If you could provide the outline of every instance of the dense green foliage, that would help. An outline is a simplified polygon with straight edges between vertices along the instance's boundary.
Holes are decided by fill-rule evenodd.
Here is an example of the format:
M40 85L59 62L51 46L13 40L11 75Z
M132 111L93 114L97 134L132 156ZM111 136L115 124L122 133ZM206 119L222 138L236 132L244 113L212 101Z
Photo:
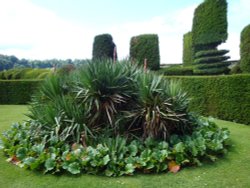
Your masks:
M167 139L172 133L184 134L186 130L189 131L192 129L192 117L187 112L188 100L185 94L177 84L163 80L160 76L156 76L149 72L145 73L143 70L136 67L127 62L123 62L115 64L108 62L98 61L92 62L83 67L68 77L62 77L54 76L45 80L34 100L31 105L31 113L30 118L38 121L48 129L54 130L53 125L57 125L57 119L61 123L60 127L62 130L71 126L75 127L72 131L69 140L81 137L80 133L84 130L85 133L84 138L87 143L89 137L92 140L108 133L112 136L133 134L142 137L151 137L157 139ZM53 127L46 127L49 125Z
M177 65L171 65L171 66L163 68L162 68L157 72L164 75L193 75L193 66L189 66Z
M231 57L227 56L212 56L206 57L208 56L202 57L204 56L197 58L196 58L194 62L194 64L207 64L211 65L216 64L219 62L219 63L221 62L227 64L225 65L229 65L225 62L223 62Z
M222 43L226 41L228 35L227 32L227 1L225 0L206 0L198 6L195 10L193 21L192 31L193 35L193 42L196 48L200 48L205 51L206 46L215 47Z
M71 59L62 60L58 59L42 60L36 60L18 59L18 58L14 56L2 55L0 53L0 71L5 70L16 68L51 68L55 66L58 68L63 67L61 66L69 64L73 64L76 66L82 65L82 64L86 63L86 60L78 59L71 60Z
M184 136L172 135L169 143L165 141L158 141L148 138L144 141L135 140L129 143L125 138L119 137L106 139L102 143L95 146L84 147L79 144L68 145L63 142L61 135L54 135L54 139L46 140L46 137L41 137L34 131L38 128L35 122L31 122L22 124L14 124L11 129L4 133L2 139L2 146L5 152L9 157L8 161L12 162L20 167L35 170L43 170L45 174L49 172L56 173L66 171L72 174L86 173L91 174L103 174L107 176L112 176L131 175L138 171L147 173L152 172L163 172L168 170L174 172L173 167L179 168L183 166L196 164L200 165L204 159L208 159L212 161L216 160L218 154L223 154L227 151L225 146L229 145L229 131L226 129L220 129L211 121L200 119L197 123L197 127L191 135Z
M195 58L203 57L218 56L222 56L228 53L230 51L226 50L203 50L205 51L200 51L195 54Z
M241 68L240 67L240 63L239 62L234 65L233 66L230 71L230 74L241 74L242 72Z
M152 70L158 70L160 67L160 61L159 42L158 35L154 34L145 34L143 35L135 36L131 38L130 45L130 57L131 61L137 61L140 63L139 64L143 65L145 59L147 59L147 66Z
M114 59L114 53L114 49L116 46L111 35L109 34L103 34L95 36L93 45L92 58L92 59L96 60L97 59ZM116 60L118 58L116 57L115 57Z
M231 57L224 56L229 50L218 50L217 46L226 41L227 37L227 0L206 0L198 6L195 10L193 21L192 32L192 40L194 48L194 64L209 64L209 66L194 66L194 74L204 75L219 74L230 72L228 66L230 64L224 61Z
M192 38L192 32L187 32L189 33L184 34L183 39L183 65L185 66L192 65L193 61L194 54L194 50Z
M31 96L38 87L41 82L41 80L0 80L0 104L26 104L31 100Z
M10 69L6 71L1 71L0 74L0 79L7 80L27 79L43 79L52 74L52 70L48 69L41 69L23 68L20 68L16 69Z
M108 176L118 176L126 174L130 175L137 171L144 172L160 172L167 171L176 172L183 166L200 164L202 159L209 159L213 161L217 155L225 153L228 142L229 131L225 129L220 129L212 122L200 118L188 110L189 100L186 93L181 88L177 81L164 79L160 76L136 67L129 62L93 61L80 69L64 76L55 75L47 78L32 99L29 110L30 120L23 124L14 124L12 128L4 134L2 139L4 151L9 157L9 161L22 167L34 170L41 170L54 173L63 171L67 171L73 174L85 173L98 174L104 174Z
M250 25L248 25L242 30L241 35L240 53L241 58L240 63L240 67L243 72L245 72L250 73Z
M206 116L210 115L222 119L226 120L233 121L250 125L250 94L250 75L234 75L230 76L196 77L168 77L172 79L177 79L181 81L184 90L188 92L189 95L192 99L189 106L190 110L198 112Z

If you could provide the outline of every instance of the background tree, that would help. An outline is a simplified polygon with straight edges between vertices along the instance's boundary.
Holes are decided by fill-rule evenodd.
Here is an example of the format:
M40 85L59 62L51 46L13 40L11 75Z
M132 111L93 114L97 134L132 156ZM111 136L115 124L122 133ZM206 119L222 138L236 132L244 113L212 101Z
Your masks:
M249 24L242 30L241 35L240 53L241 58L240 63L240 68L243 72L247 72L250 73L250 24Z

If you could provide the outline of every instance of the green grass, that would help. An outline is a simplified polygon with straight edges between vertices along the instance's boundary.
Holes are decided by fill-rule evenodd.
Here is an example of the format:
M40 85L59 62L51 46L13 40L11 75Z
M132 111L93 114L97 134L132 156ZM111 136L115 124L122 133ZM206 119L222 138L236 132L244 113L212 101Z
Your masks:
M229 153L224 157L214 163L207 163L200 167L193 167L185 168L176 174L166 173L162 174L140 175L142 174L129 177L111 178L98 176L88 175L73 176L69 175L43 175L42 173L25 170L6 162L2 152L0 152L0 187L8 188L10 187L17 188L28 187L30 188L51 187L55 188L60 187L75 187L73 188L82 187L110 187L108 188L117 187L137 188L158 187L156 188L164 187L199 188L203 187L220 188L234 188L243 188L250 187L250 130L250 126L246 126L239 124L218 120L217 121L218 125L222 127L226 127L230 129L233 146ZM23 120L26 118L23 114L27 112L27 107L19 105L0 105L0 133L7 129L8 129L11 123Z

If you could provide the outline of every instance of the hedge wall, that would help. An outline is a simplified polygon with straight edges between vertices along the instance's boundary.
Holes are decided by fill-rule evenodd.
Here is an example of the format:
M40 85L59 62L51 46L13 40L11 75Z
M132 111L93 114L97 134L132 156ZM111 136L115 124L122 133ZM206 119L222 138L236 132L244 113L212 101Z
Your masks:
M189 33L184 34L183 39L183 65L185 66L192 65L193 61L194 54L194 50L192 42L192 32L187 32Z
M30 100L32 95L41 82L43 80L0 80L0 104L27 104Z
M198 112L206 116L212 115L211 116L230 121L234 121L245 124L250 125L250 74L241 75L219 76L188 76L176 77L172 76L166 78L181 80L182 85L192 99L191 101L190 110Z
M8 80L25 79L43 79L52 74L53 74L53 70L49 69L42 69L24 68L19 68L15 69L10 69L5 71L1 71L0 74L0 79L4 80Z
M247 26L242 30L241 35L240 53L241 58L240 63L240 67L243 72L247 72L250 73L250 25Z
M146 34L137 36L131 38L130 45L130 58L132 61L137 60L139 64L143 65L144 61L144 59L147 59L148 67L149 68L152 70L158 70L160 67L160 61L159 42L158 35L154 34Z
M109 34L103 34L95 36L93 45L92 58L95 59L113 59L114 48L116 47L115 42L114 44L113 39L111 35ZM115 57L116 59L118 58L116 57Z

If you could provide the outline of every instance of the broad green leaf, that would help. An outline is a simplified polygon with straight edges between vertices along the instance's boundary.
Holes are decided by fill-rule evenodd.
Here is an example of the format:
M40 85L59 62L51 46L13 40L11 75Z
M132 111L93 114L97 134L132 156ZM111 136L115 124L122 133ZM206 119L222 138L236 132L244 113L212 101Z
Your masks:
M79 163L75 162L74 162L70 164L69 165L67 169L70 173L75 174L79 174L80 172L80 167Z
M112 171L107 169L106 171L105 169L105 175L110 177L111 176L115 173L113 172Z
M25 165L29 166L35 162L37 160L33 157L28 157L24 159L23 162Z
M27 148L21 147L22 148L18 148L16 152L16 157L21 160L25 158L27 153Z
M106 155L103 159L103 165L107 165L107 164L110 160L110 159L109 155Z
M45 164L46 172L51 170L55 167L56 163L54 159L52 159L50 158L46 160Z
M137 146L135 145L129 145L128 149L129 149L130 154L131 152L131 156L135 156L137 154L138 150Z
M133 173L135 169L133 165L134 164L127 164L125 167L126 174L132 174Z
M184 152L185 146L183 143L184 142L179 142L178 144L174 145L174 150L179 153L180 153Z

